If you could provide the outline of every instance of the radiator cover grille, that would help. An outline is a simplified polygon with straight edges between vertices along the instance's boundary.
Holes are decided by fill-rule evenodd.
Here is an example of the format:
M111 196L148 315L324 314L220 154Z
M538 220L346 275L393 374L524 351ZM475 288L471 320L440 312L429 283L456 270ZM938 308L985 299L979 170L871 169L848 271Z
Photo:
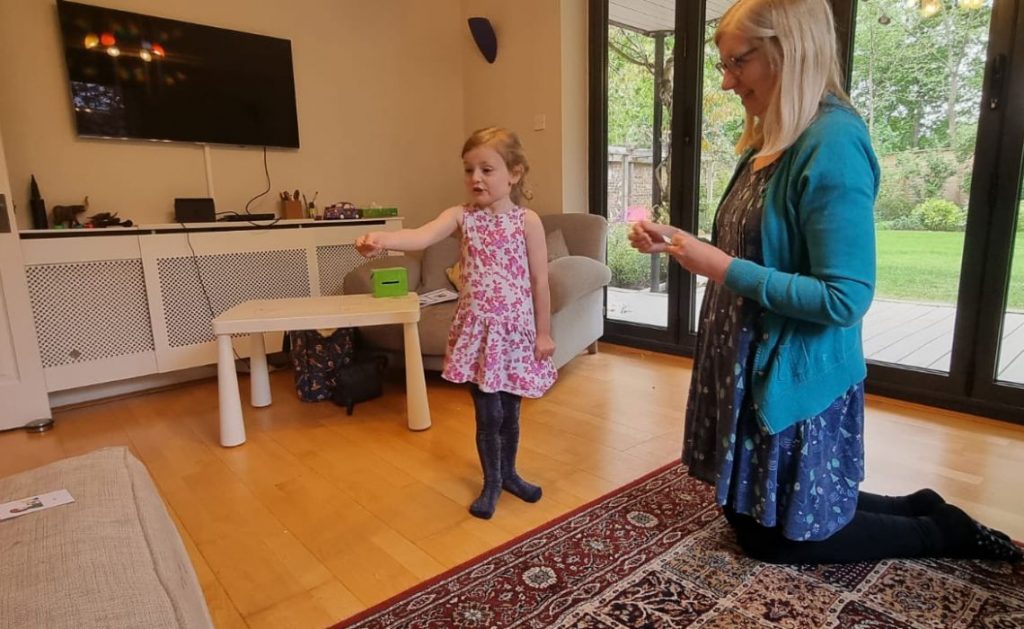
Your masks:
M320 280L320 294L326 296L343 294L344 279L347 274L363 264L367 260L356 249L353 245L330 245L317 247L317 256Z
M155 347L151 327L142 260L111 260L102 261L33 265L25 269L42 363L45 368L154 351Z
M170 347L182 347L214 341L211 322L214 317L238 304L250 300L310 296L309 272L305 249L296 249L224 254L161 258L157 260L160 290L164 306L163 313Z

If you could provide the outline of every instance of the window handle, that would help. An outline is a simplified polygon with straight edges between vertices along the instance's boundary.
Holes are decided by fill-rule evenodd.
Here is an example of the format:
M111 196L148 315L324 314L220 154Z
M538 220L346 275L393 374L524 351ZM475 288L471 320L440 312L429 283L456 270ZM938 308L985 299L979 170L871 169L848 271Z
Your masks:
M1000 105L1000 100L1003 89L1003 85L1005 76L1006 54L998 54L992 59L989 84L989 99L988 106L990 110L996 110Z

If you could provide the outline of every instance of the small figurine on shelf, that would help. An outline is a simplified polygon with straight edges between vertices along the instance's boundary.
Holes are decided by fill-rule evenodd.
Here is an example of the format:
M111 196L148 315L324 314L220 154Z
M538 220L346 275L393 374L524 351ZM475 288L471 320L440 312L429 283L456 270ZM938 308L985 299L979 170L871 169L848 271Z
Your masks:
M111 227L113 226L128 227L134 226L132 220L123 220L119 219L117 213L104 212L90 216L89 221L86 225L87 227L100 228Z
M88 200L88 196L86 196L82 205L56 206L52 208L53 228L77 228L82 226L77 217L88 209L89 204Z

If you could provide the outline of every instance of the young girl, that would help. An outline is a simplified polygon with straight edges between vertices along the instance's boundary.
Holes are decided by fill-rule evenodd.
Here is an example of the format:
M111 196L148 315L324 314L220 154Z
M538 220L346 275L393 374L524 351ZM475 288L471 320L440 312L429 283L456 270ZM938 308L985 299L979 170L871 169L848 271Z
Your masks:
M490 519L502 489L528 502L537 502L543 493L540 487L522 480L515 467L519 438L520 397L539 398L558 377L550 357L556 348L550 333L550 301L545 233L537 213L519 206L524 197L531 198L524 181L529 167L517 135L511 131L494 127L475 131L463 145L462 154L469 203L444 210L438 218L416 229L369 233L357 239L355 248L367 258L384 250L422 250L459 230L461 234L461 292L450 331L442 377L454 383L469 382L476 415L476 442L484 477L483 491L469 509L475 517Z

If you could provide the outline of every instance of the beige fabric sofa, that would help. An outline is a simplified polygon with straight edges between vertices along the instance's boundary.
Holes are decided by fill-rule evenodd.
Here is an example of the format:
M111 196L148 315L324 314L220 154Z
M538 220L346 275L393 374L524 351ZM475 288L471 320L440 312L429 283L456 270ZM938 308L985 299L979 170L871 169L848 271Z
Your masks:
M607 224L603 217L590 214L541 215L546 234L561 230L569 255L549 261L549 282L551 294L552 335L557 347L553 360L558 369L584 350L596 351L596 343L603 333L603 288L611 281L611 271L605 264ZM409 289L421 293L442 288L454 289L445 271L460 259L459 241L455 238L448 238L428 248L418 257L412 255L392 256L370 260L347 275L344 282L344 293L371 293L370 272L373 268L403 266L408 269ZM426 307L422 310L419 328L424 367L431 370L441 370L446 347L448 331L455 309L455 301ZM399 361L403 344L401 326L375 326L360 329L362 345L392 353Z
M208 628L213 626L202 593L185 548L145 467L125 447L99 450L0 479L0 503L67 488L75 502L0 522L0 628L80 629L93 628Z

